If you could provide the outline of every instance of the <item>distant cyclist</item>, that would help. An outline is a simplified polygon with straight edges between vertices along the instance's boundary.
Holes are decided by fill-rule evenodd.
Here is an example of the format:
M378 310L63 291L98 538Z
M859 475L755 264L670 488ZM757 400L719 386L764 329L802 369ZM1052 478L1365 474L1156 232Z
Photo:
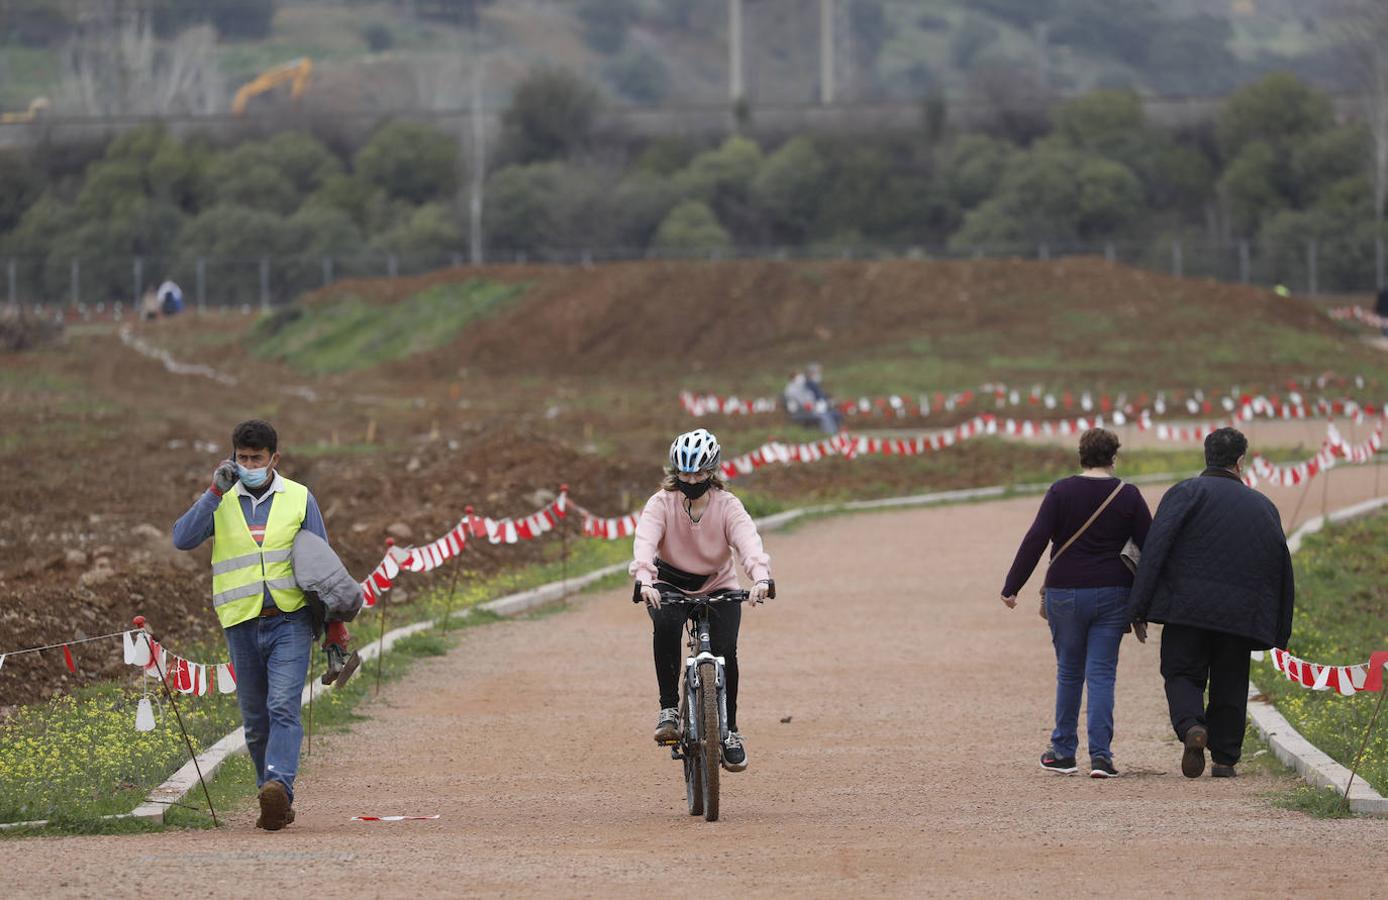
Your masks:
M681 668L681 639L689 608L682 606L662 606L657 583L689 594L739 589L733 558L734 549L744 570L755 582L748 599L754 604L766 600L770 580L769 561L756 526L740 501L728 491L719 467L720 448L715 436L703 428L680 435L670 446L668 467L660 490L647 501L636 530L631 574L640 584L654 628L653 646L661 709L655 734L656 742L676 742L679 732L678 700ZM747 768L747 755L737 725L738 666L736 653L741 603L714 604L709 611L711 652L725 659L728 738L723 747L723 766L733 772Z

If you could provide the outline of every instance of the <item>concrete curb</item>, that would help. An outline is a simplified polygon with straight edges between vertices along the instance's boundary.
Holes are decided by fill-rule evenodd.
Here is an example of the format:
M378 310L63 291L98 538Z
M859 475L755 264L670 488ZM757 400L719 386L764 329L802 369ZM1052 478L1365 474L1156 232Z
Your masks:
M1271 702L1261 699L1261 692L1250 683L1249 715L1255 726L1280 761L1292 768L1308 783L1315 787L1333 787L1343 796L1350 779L1350 771L1312 744L1287 721ZM1319 532L1328 524L1346 521L1368 514L1388 505L1388 497L1362 502L1308 521L1295 531L1286 542L1293 555L1299 550L1306 536ZM1369 815L1388 816L1388 800L1379 794L1361 777L1356 777L1349 794L1350 812Z

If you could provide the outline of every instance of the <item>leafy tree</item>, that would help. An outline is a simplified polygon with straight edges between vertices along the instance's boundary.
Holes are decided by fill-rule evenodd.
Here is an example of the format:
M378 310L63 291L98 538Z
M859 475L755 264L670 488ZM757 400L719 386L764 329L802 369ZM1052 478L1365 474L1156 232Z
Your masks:
M1328 97L1289 74L1280 73L1271 75L1231 95L1217 119L1217 135L1220 148L1226 159L1235 159L1246 146L1255 142L1262 142L1287 152L1293 143L1329 129L1333 123L1333 109Z
M354 165L357 174L367 182L380 187L391 197L417 203L440 198L451 198L457 188L459 146L452 137L429 125L410 122L394 122L377 129L368 142L356 155Z
M1017 152L1014 145L982 134L966 134L961 136L945 151L944 178L956 203L964 209L971 209L992 195Z
M1141 69L1146 80L1155 90L1171 95L1203 95L1226 92L1234 87L1244 73L1244 67L1228 46L1235 33L1227 17L1200 15L1176 21L1167 21L1152 31Z
M39 175L26 152L11 149L0 152L0 233L8 231L18 224L24 213L37 198L41 191Z
M463 247L463 234L456 217L448 207L438 203L429 203L416 208L408 219L396 227L371 237L370 248L382 254L394 254L428 260L440 260Z
M679 199L675 187L669 179L653 172L637 169L624 176L611 193L610 213L613 239L618 247L635 249L648 247L657 228Z
M742 223L749 219L751 186L762 164L763 156L760 147L750 138L736 135L729 138L718 148L704 152L695 157L686 168L676 175L676 184L682 196L705 202L723 222Z
M1135 91L1102 90L1089 93L1061 104L1052 113L1055 133L1079 149L1116 159L1132 158L1133 145L1144 142L1146 125L1141 99Z
M264 161L256 161L248 165L242 165L235 154L227 154L214 161L209 172L215 203L273 212L286 216L299 206L300 196L291 180L279 169Z
M349 216L359 229L366 229L379 220L377 212L381 207L389 205L389 197L383 189L369 182L359 175L336 174L328 176L319 188L304 201L304 207L323 207L337 210Z
M1371 140L1368 130L1365 126L1357 124L1335 128L1308 138L1294 148L1292 164L1298 189L1298 199L1304 204L1313 203L1332 186L1350 179L1361 178L1369 171Z
M562 68L545 67L532 72L517 87L502 120L502 150L504 158L519 163L536 162L562 158L585 146L591 138L601 104L596 90L574 73Z
M689 198L672 209L660 225L655 236L654 245L665 252L680 254L700 254L729 249L731 245L731 237L707 203Z
M343 172L342 162L318 139L303 131L286 131L278 134L261 145L265 157L273 162L301 194L308 194L322 186L327 179Z
M1289 159L1267 141L1254 141L1243 146L1239 154L1224 170L1219 179L1218 185L1220 193L1227 203L1233 228L1240 235L1254 234L1265 217L1290 206L1293 181Z
M1143 208L1142 186L1136 175L1122 164L1083 153L1058 144L1043 144L1017 158L1007 171L995 195L966 216L963 228L950 241L959 249L989 244L1031 244L1042 241L1106 239L1132 227Z
M963 70L969 69L982 52L996 41L1000 32L995 25L975 15L967 15L960 27L953 31L950 41L950 59L955 68Z
M757 205L784 236L791 240L799 240L809 233L816 217L820 188L828 168L812 140L802 135L788 141L768 157L753 179L750 192Z
M601 244L603 233L595 228L602 218L594 214L606 186L598 174L569 163L547 162L501 168L488 179L486 217L488 243L503 253L530 252L591 247Z

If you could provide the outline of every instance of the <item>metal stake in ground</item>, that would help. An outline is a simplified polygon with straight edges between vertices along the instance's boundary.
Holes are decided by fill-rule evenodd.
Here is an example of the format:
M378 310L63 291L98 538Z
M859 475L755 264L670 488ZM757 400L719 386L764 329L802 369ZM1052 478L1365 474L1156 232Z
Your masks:
M179 710L167 683L167 677L152 646L153 639L146 625L144 616L135 616L133 623L145 639L151 657L170 705L173 710L182 735L198 776L215 828L220 826L211 800L209 791L198 762L197 756L183 722Z
M375 696L379 696L384 655L384 642L386 611L386 605L390 590L381 592L379 603L379 616L378 661L375 691ZM389 553L395 542L393 538L386 538L387 553Z
M308 676L309 698L308 705L307 738L306 756L311 756L313 728L313 698L314 694L313 663L313 648L310 646L310 656L308 670Z
M1388 697L1388 683L1381 688L1379 699L1375 706L1375 711L1366 730L1350 773L1342 803L1342 809L1348 809L1350 789L1360 764L1372 732L1375 726L1384 703L1385 697Z

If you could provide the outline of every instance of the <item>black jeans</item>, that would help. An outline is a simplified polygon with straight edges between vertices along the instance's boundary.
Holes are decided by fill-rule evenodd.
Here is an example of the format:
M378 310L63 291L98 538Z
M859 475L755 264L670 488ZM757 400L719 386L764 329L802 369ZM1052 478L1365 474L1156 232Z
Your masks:
M678 707L680 674L683 665L682 640L684 624L694 611L686 605L664 605L659 609L647 609L653 623L653 651L662 709ZM725 659L727 722L730 731L737 731L738 663L736 653L741 614L741 603L723 603L711 606L709 612L710 652Z
M1233 766L1240 760L1245 730L1251 646L1249 640L1224 633L1188 626L1168 624L1163 629L1161 649L1161 673L1164 678L1171 722L1178 738L1183 741L1190 726L1199 724L1207 727L1209 748L1215 764ZM1204 697L1208 685L1208 704Z

